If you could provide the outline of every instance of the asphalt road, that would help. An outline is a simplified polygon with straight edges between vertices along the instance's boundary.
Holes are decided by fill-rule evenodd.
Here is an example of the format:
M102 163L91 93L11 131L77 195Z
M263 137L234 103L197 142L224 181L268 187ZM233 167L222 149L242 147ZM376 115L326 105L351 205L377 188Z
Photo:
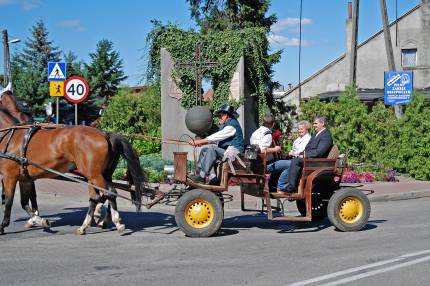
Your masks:
M19 207L19 197L15 198L12 225L6 229L7 234L0 237L0 285L291 285L429 285L430 273L430 198L372 203L372 211L369 223L363 231L352 233L337 232L327 220L315 223L277 223L267 221L264 215L228 210L220 234L216 237L196 239L188 238L175 226L172 207L159 207L136 214L128 202L121 201L119 207L128 230L121 236L114 230L103 230L92 227L85 236L76 236L75 231L84 219L87 203L85 195L62 197L41 193L39 199L41 212L52 221L52 227L49 231L38 228L29 230L24 229L25 213Z

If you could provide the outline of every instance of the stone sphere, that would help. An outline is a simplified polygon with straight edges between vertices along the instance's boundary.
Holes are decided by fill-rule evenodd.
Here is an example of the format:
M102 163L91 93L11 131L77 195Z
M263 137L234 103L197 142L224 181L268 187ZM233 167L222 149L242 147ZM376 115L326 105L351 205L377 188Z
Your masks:
M203 135L211 129L212 125L212 115L208 107L202 106L195 106L187 111L185 119L185 122L186 126L189 130L197 135Z

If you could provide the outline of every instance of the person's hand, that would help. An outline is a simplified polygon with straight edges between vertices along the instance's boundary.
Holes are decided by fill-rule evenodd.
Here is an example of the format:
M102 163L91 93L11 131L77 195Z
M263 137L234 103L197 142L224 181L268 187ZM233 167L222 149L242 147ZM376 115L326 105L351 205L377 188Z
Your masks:
M281 152L282 150L281 146L275 146L274 148L274 152Z
M294 154L291 150L288 154L290 156L294 156Z
M199 146L203 145L206 142L202 139L198 139L196 140L190 140L189 143L190 145L198 147Z

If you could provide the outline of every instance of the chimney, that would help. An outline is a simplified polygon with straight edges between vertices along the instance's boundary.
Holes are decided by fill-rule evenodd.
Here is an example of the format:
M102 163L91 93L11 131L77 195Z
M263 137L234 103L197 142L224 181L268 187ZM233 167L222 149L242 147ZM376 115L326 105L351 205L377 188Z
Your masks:
M350 54L351 50L352 29L352 2L348 2L348 16L346 20L345 28L346 36L345 38L346 42L346 51L347 55Z
M348 19L352 19L352 2L348 2Z

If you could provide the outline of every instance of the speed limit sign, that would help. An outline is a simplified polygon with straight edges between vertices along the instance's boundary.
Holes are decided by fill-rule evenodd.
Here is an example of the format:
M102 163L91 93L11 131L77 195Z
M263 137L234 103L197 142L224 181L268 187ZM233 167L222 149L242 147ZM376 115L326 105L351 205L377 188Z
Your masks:
M66 99L70 102L75 103L79 103L83 101L88 97L89 89L88 85L84 78L83 78L79 76L73 76L69 78L65 81L64 88L64 95Z

